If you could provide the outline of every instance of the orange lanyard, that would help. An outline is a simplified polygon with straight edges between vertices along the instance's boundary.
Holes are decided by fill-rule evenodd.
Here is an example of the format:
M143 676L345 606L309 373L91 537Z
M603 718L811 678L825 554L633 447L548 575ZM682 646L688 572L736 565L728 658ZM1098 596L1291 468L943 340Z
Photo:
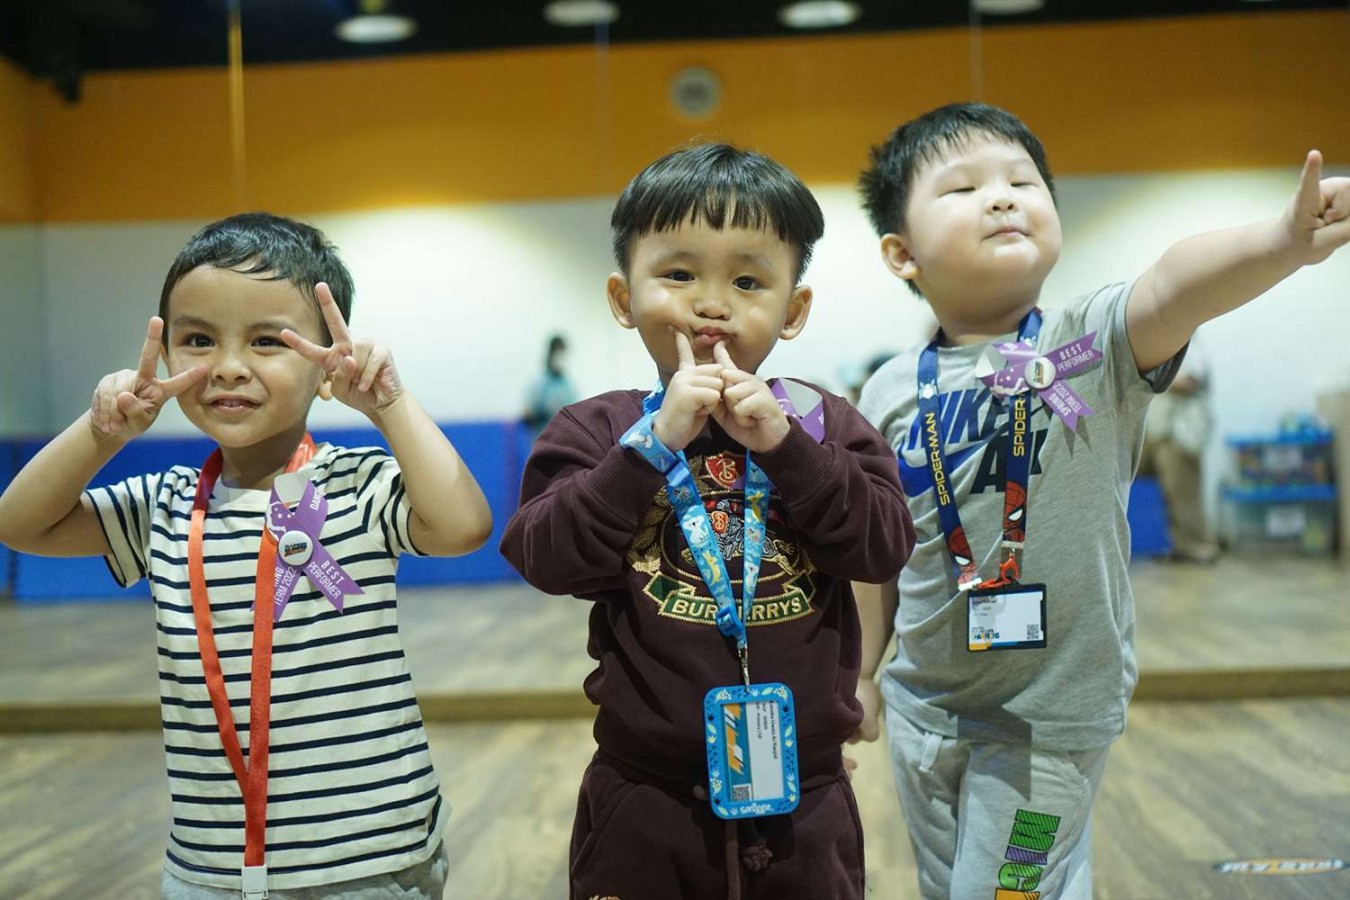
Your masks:
M208 691L224 749L242 793L245 807L245 867L260 867L264 864L273 622L273 600L277 542L264 521L255 579L254 619L250 697L250 756L246 767L225 687L213 630L203 564L203 539L208 502L223 465L219 448L205 461L199 477L190 526L188 551L190 588L199 649ZM316 454L313 440L307 433L287 465L286 473L295 472Z

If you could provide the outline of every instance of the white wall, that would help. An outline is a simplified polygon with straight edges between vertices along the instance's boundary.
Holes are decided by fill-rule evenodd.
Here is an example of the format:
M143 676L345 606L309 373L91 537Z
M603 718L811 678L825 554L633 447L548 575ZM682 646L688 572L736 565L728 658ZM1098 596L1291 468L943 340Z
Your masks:
M546 336L560 330L570 338L569 368L582 393L649 384L654 374L637 337L612 323L604 298L604 278L611 270L608 224L612 198L579 201L399 210L313 217L340 247L357 280L354 328L390 342L406 382L439 420L498 418L518 415L526 385L540 368ZM44 229L42 275L46 305L50 395L47 428L56 431L81 411L101 374L133 363L164 274L177 248L200 223L172 222L140 225L52 226ZM1284 208L1298 178L1292 166L1289 170L1065 179L1058 185L1066 238L1062 260L1047 284L1043 301L1052 305L1108 282L1135 276L1177 238L1197 231L1275 216ZM1205 327L1213 365L1219 433L1268 431L1289 410L1310 409L1315 391L1350 381L1350 249L1317 268L1300 272L1254 303ZM795 374L843 391L842 374L873 355L921 340L933 327L928 309L885 271L851 185L817 187L828 228L806 277L818 296L808 327L797 340L779 346L764 374ZM356 422L352 413L334 404L319 404L315 423ZM160 433L186 432L190 426L174 411L157 427Z
M51 371L46 357L44 336L46 329L41 299L39 253L40 235L35 226L0 226L0 439L42 435L48 431L48 389L46 383Z

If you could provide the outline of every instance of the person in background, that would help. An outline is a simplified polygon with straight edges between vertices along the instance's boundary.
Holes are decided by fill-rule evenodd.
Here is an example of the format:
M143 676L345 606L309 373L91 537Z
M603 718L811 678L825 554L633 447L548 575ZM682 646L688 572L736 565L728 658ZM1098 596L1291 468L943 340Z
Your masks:
M567 350L566 339L560 334L554 334L548 341L544 370L531 384L528 390L525 413L523 417L524 424L537 436L560 409L578 399L576 389L565 373L563 366Z
M1155 477L1163 493L1172 548L1171 559L1205 564L1212 563L1218 556L1219 548L1208 522L1203 494L1203 455L1214 425L1211 401L1211 370L1198 330L1168 391L1155 398L1148 416L1139 476Z

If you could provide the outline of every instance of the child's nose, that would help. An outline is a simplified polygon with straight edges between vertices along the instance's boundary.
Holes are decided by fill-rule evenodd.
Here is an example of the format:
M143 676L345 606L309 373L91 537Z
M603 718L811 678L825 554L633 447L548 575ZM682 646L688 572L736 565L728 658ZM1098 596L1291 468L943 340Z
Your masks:
M237 381L246 380L249 376L249 368L239 353L223 350L217 354L211 369L212 378L219 381Z
M1016 208L1016 203L1010 185L1000 183L989 186L986 196L986 205L989 210L995 212L1006 212Z
M725 318L729 312L729 308L724 290L716 287L705 286L698 292L693 305L693 310L697 316L708 318Z

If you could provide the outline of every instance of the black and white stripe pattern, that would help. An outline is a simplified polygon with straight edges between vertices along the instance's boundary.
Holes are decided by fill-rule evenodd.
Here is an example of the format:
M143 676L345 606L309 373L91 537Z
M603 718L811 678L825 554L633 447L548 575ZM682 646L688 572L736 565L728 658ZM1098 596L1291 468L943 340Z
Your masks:
M398 554L415 551L408 533L409 508L396 461L380 448L342 449L324 445L302 471L330 501L321 543L360 585L365 594L347 598L342 615L303 578L274 631L266 860L273 889L327 884L409 867L434 851L446 813L397 631L395 576ZM244 812L240 791L224 753L204 681L192 611L187 560L187 540L198 470L177 467L89 491L112 550L106 562L121 585L150 578L157 622L161 707L173 816L168 855L170 871L190 882L237 889L242 862ZM247 754L254 579L268 492L235 490L218 483L209 508L204 537L205 572L217 645L241 744Z

